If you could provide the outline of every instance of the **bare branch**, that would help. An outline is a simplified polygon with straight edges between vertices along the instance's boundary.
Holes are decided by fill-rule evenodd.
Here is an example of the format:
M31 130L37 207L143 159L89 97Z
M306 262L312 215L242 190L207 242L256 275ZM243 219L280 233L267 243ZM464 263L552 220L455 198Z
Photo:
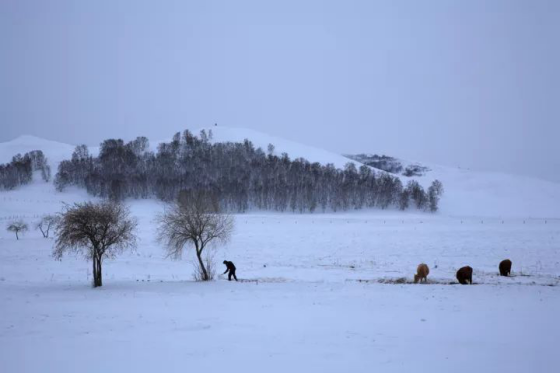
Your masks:
M202 274L201 279L206 281L210 278L202 257L202 253L208 244L228 242L234 227L233 217L228 214L222 214L211 197L203 193L194 193L188 194L182 193L176 201L161 215L157 219L159 223L158 239L166 248L168 257L175 259L180 259L186 246L191 246L195 248L199 266Z
M55 226L59 220L59 216L55 215L45 215L41 217L40 221L37 222L35 226L36 229L40 230L44 238L48 238L50 230Z

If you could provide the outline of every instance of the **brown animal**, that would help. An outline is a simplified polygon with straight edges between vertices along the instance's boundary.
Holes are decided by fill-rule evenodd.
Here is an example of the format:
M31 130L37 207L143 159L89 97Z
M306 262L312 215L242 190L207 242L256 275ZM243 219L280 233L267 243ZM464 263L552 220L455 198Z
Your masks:
M429 269L427 265L423 263L417 266L417 274L414 275L414 283L418 283L418 281L423 282L421 281L427 282L427 276L429 273Z
M511 271L512 261L508 259L507 259L500 262L499 267L500 275L503 276L509 276Z
M473 270L470 266L466 266L459 269L456 274L457 280L458 280L460 284L472 284L472 276Z

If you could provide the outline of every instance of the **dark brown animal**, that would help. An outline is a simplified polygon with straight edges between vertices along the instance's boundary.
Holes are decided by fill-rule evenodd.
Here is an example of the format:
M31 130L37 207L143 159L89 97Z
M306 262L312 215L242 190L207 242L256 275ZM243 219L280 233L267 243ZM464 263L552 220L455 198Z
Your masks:
M509 276L511 271L512 261L508 259L507 259L500 262L499 267L500 275L503 276Z
M427 265L423 263L417 266L417 274L414 275L414 283L418 283L418 281L423 282L421 281L427 282L427 276L429 273L429 269Z
M460 284L472 284L472 276L473 270L470 266L466 266L459 269L456 274L457 280L458 280Z

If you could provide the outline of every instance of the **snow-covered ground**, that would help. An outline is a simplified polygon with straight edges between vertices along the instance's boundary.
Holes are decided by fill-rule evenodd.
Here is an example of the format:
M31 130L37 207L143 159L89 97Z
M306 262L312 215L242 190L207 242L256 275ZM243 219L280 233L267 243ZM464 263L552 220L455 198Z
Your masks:
M556 322L559 311L557 289L547 288L416 286L304 283L269 283L263 284L216 282L205 284L186 282L138 283L114 282L94 291L83 284L50 282L9 286L9 293L2 291L2 302L9 305L3 309L0 360L1 371L134 371L138 372L179 371L245 371L249 372L316 371L332 372L373 371L502 371L511 372L558 371L560 364L556 344L559 328Z
M432 170L441 174L446 190L440 215L391 211L362 211L332 214L283 214L259 211L235 216L236 228L230 244L213 249L218 271L223 271L222 259L235 262L241 282L229 282L220 275L215 282L193 283L193 253L188 251L181 261L166 260L162 247L155 240L155 216L163 210L163 204L154 200L127 201L138 220L139 248L104 264L104 287L91 289L91 264L74 255L57 262L51 257L53 242L33 229L18 240L3 228L11 218L22 218L31 224L42 214L60 211L62 204L90 199L83 190L71 189L59 194L52 185L39 180L13 191L0 191L0 371L560 371L555 338L560 334L560 212L557 199L558 185L532 179L541 210L511 210L497 202L512 202L493 189L524 177L462 173L471 182L461 191L461 178L448 169ZM455 271L466 264L474 267L474 286L456 285ZM430 265L429 284L409 284L420 261ZM507 257L513 261L513 277L498 277L498 263ZM73 150L50 143L52 150L42 149L52 162ZM8 150L0 143L0 155L30 151L15 147ZM26 147L33 148L43 142L27 138ZM492 207L477 215L475 207L485 208L485 204Z
M222 277L211 283L191 282L193 253L189 252L182 261L169 261L154 237L153 219L164 207L152 200L130 202L133 214L139 219L139 249L104 264L104 287L92 290L90 263L73 255L58 262L51 257L53 239L43 239L37 231L26 233L20 241L4 230L0 239L0 371L410 371L558 371L560 367L555 341L560 331L560 220L479 220L417 214L368 212L302 215L263 213L236 215L236 232L228 245L214 249L219 272L223 258L236 262L239 278L246 282L230 283ZM31 221L35 213L53 211L59 204L52 202L20 199L15 192L0 203L12 212L17 204L20 215ZM419 262L425 262L431 267L430 285L398 284L403 276L409 283ZM453 276L458 267L469 264L474 268L474 286L459 286ZM513 260L513 278L497 277L497 263L506 257ZM78 200L80 193L76 191L67 196Z

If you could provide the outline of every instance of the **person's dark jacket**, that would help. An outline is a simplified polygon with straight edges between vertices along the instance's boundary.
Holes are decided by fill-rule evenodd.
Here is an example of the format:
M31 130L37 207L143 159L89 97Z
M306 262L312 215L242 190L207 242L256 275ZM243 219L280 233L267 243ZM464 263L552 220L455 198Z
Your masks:
M235 272L236 268L232 261L224 261L224 263L226 266L227 268L225 273L224 271L224 274L228 272L228 271Z

